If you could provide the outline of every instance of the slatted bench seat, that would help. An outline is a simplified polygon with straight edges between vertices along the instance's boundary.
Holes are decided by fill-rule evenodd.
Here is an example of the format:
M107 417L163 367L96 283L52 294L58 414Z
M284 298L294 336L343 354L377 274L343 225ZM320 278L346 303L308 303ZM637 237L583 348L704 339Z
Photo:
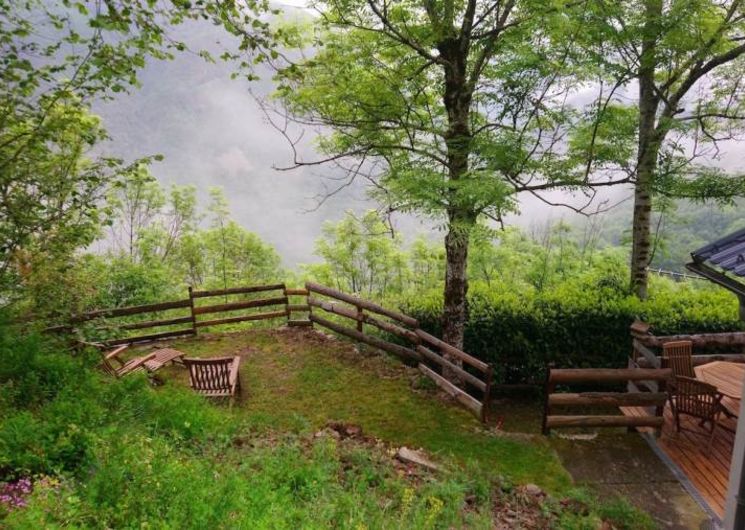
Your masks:
M189 370L191 387L199 394L212 398L233 398L241 389L239 374L240 360L239 356L231 357L218 357L202 359L198 358L183 358L184 363Z
M122 354L130 345L122 345L108 352L102 352L102 368L108 373L118 378L138 371L145 370L150 374L152 374L167 364L174 362L181 362L185 354L181 351L170 348L161 348L140 356L127 360L122 359Z
M159 348L150 353L151 358L144 362L143 365L147 370L152 372L157 370L167 364L172 362L175 363L183 364L184 352L171 348Z

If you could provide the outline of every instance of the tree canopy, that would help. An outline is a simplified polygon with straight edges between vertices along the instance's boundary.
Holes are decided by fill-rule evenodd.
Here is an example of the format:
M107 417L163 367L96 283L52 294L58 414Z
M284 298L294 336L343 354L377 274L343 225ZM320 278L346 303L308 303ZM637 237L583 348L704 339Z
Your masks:
M268 3L260 1L236 2L154 2L139 0L104 0L44 2L40 0L0 0L0 289L14 285L14 273L23 262L22 249L34 245L71 251L90 242L100 219L97 210L109 185L158 157L150 155L130 162L102 154L102 145L108 138L102 123L89 111L92 104L137 87L138 73L148 61L168 59L189 45L172 38L168 29L187 21L208 20L221 24L239 42L235 53L226 52L226 58L235 58L241 53L253 50L263 57L269 55L274 41L268 24L258 19L258 14L269 11ZM196 50L210 60L208 52Z
M599 154L598 142L591 142L588 167L595 171L628 175L635 184L631 269L631 287L639 297L646 297L647 271L654 254L651 221L653 204L662 205L670 198L726 201L745 194L745 176L724 170L714 163L724 142L742 137L745 114L745 100L742 83L745 72L745 4L741 1L682 0L670 2L659 0L629 0L614 2L592 1L581 15L589 31L581 37L598 69L602 89L596 103L594 137L601 138L607 133L601 129L602 124L613 118L620 104L631 110L635 126L625 132L625 149L617 151L616 157L608 159ZM637 91L632 104L623 103L623 91Z
M583 170L584 145L589 139L581 112L571 101L576 96L586 75L581 54L575 46L576 36L585 29L570 16L573 7L533 1L391 3L384 1L344 1L318 2L320 19L311 42L316 49L308 58L291 63L279 72L278 98L284 105L285 116L305 127L315 127L323 133L318 142L322 160L294 160L297 166L332 162L346 169L349 179L366 178L371 182L374 195L392 211L411 211L434 217L445 224L447 261L443 321L447 341L461 344L467 286L466 268L469 236L479 217L501 223L504 215L518 208L518 193L528 193L554 204L544 193L565 189L586 194L586 201L572 207L583 212L590 208L595 188L629 182L628 175L617 177ZM291 128L282 128L289 140L294 141Z

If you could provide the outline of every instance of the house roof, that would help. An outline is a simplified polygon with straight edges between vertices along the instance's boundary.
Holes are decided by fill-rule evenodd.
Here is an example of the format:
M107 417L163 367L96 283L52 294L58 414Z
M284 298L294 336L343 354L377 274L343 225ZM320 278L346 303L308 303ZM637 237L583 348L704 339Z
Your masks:
M740 277L745 277L745 228L707 245L691 253L694 262L703 265L713 266Z
M745 284L741 278L745 280L745 229L742 229L705 246L691 253L693 259L692 263L687 264L687 268L732 291L745 300Z

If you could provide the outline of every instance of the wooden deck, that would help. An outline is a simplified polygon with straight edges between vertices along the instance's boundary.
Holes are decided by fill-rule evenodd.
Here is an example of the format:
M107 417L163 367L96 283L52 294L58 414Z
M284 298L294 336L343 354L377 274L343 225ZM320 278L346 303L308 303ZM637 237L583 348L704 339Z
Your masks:
M709 435L693 418L682 416L681 421L683 429L680 433L676 432L674 420L669 405L665 405L665 420L661 436L655 440L657 445L686 476L690 483L712 510L721 519L724 514L731 456L734 443L734 433L718 426L713 441L709 448ZM648 414L643 407L622 407L622 411L625 415L634 416ZM720 420L720 425L735 430L736 420L723 417ZM650 431L641 427L640 431Z

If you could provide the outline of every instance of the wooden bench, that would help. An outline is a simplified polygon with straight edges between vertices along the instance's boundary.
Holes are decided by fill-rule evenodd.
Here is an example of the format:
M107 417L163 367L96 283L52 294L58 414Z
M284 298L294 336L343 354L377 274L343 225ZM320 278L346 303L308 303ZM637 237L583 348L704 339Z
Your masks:
M130 345L122 345L108 352L102 352L102 367L104 371L117 378L119 378L134 372L146 370L150 375L169 363L183 360L184 352L170 348L161 348L153 351L145 355L126 360L122 359L122 354Z
M199 394L212 398L233 398L241 389L239 373L240 359L238 355L231 357L216 357L203 359L193 358L184 358L183 362L189 370L191 387Z

